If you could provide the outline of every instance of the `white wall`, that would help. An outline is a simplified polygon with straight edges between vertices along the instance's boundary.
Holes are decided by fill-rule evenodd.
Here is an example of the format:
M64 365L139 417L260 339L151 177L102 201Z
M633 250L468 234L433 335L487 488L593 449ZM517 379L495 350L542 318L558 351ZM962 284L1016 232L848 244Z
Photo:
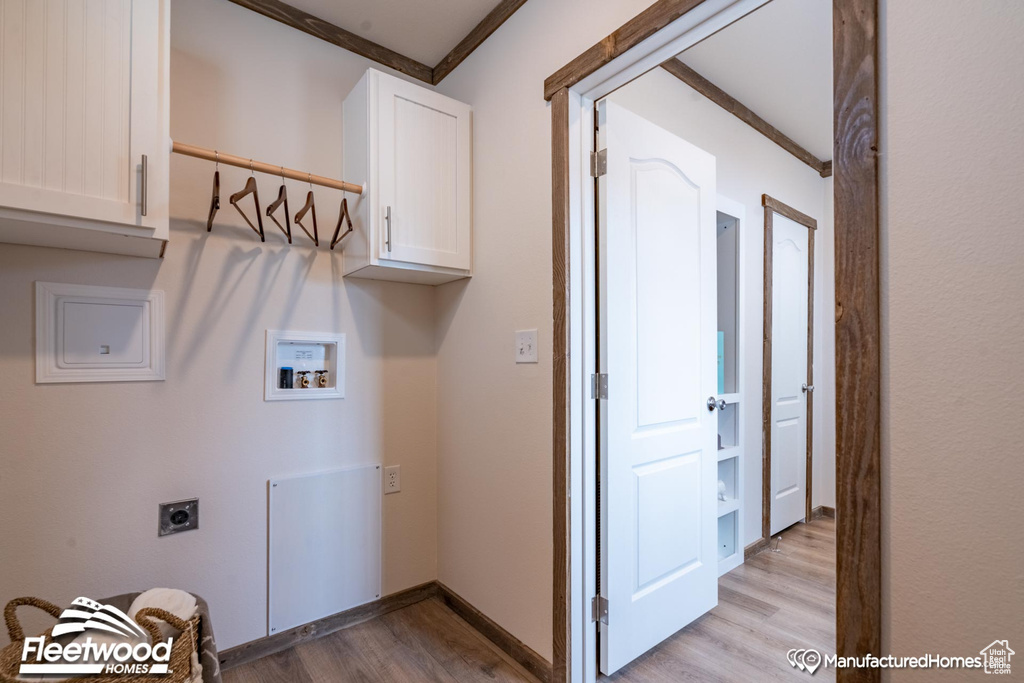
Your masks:
M474 278L438 288L438 491L439 529L438 572L441 580L544 657L551 658L552 523L551 338L551 236L550 110L542 95L544 78L643 9L650 0L533 0L521 8L437 88L474 107ZM538 327L541 362L537 365L514 365L514 330Z
M1008 639L1012 648L1022 653L1024 602L1024 457L1024 392L1020 389L1024 374L1024 276L1024 232L1020 221L1024 210L1024 118L1024 49L1024 4L1011 0L966 4L949 0L883 0L881 101L883 384L883 650L904 653L975 654L995 638ZM962 672L904 672L892 677L901 680L964 680ZM1024 667L1020 654L1013 658L1013 668Z
M267 243L261 245L226 199L249 175L243 170L221 167L222 207L212 235L204 231L214 165L175 155L171 171L171 240L163 261L0 244L0 427L3 468L0 474L0 546L3 550L0 601L27 594L65 603L81 594L97 598L163 584L194 590L209 599L221 648L266 635L266 479L375 460L403 466L403 492L385 497L384 590L390 592L436 578L436 371L432 288L341 279L339 255L312 249L296 226L294 247L267 221ZM335 177L341 176L341 102L370 62L222 0L174 0L172 14L172 136L177 139ZM166 292L167 378L165 382L80 385L34 385L33 284L37 280L162 289ZM347 398L335 401L263 403L264 330L270 328L347 332ZM193 496L201 498L200 530L157 539L157 503ZM321 236L333 229L341 193L317 188ZM276 196L277 180L258 176L263 203ZM289 182L292 212L301 206L307 185Z
M834 375L834 356L828 356L822 342L826 336L834 337L834 317L824 315L827 294L821 282L834 276L825 248L831 243L831 221L824 221L824 181L821 175L746 124L659 67L612 93L609 100L629 109L657 125L716 156L718 193L746 206L746 225L740 227L742 285L741 312L741 416L744 450L744 546L761 538L762 457L761 444L761 379L762 375L764 210L761 195L768 194L819 221L815 237L815 324L814 345L815 371L829 367ZM825 427L834 413L834 392L830 400L823 385L814 397L814 445L812 456L815 469L825 469L827 452L835 453L825 437ZM815 505L822 494L815 491Z

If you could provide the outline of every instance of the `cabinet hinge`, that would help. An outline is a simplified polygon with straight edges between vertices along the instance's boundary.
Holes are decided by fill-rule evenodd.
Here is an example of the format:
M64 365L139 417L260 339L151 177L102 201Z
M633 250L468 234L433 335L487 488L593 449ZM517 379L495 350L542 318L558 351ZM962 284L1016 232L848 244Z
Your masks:
M596 596L592 598L592 621L608 624L608 603L607 599L601 596Z
M604 373L596 373L591 375L591 399L608 399L608 375Z
M591 157L591 173L592 177L600 177L605 175L607 171L607 149L604 149L597 152L592 152Z

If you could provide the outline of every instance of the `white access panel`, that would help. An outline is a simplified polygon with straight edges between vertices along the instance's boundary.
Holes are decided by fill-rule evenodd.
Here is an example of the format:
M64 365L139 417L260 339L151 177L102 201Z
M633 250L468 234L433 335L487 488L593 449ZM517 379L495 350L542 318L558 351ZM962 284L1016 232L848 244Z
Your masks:
M268 636L351 608L379 598L381 585L382 485L380 465L370 464L327 472L273 480L269 481Z
M98 302L65 302L57 325L63 328L63 357L57 360L62 367L79 365L114 364L128 364L133 366L144 362L146 355L146 318L145 301L116 303Z
M36 383L118 381L147 381L164 379L163 291L151 290L37 282L36 289Z

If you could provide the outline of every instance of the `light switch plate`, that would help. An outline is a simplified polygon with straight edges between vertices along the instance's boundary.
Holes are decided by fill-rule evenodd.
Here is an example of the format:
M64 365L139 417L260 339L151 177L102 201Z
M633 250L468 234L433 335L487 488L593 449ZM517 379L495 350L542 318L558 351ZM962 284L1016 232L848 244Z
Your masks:
M537 347L538 333L537 329L521 330L516 332L516 363L538 363L538 351Z

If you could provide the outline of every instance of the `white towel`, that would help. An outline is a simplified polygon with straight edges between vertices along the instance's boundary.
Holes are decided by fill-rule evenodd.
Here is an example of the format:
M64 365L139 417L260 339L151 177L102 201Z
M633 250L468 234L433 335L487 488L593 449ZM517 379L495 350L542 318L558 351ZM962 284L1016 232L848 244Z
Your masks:
M198 609L195 597L188 593L177 589L155 588L146 591L138 596L132 604L127 613L133 620L141 609L152 607L162 609L186 621L192 618ZM178 637L181 632L163 620L153 618L164 639ZM202 683L202 667L199 662L198 655L194 652L192 656L192 683Z
M197 603L195 597L183 590L164 588L155 588L146 591L139 595L133 602L128 612L129 617L135 620L138 612L145 608L157 608L162 609L185 621L191 619L197 611ZM180 632L162 620L153 619L159 628L164 638L177 637Z

